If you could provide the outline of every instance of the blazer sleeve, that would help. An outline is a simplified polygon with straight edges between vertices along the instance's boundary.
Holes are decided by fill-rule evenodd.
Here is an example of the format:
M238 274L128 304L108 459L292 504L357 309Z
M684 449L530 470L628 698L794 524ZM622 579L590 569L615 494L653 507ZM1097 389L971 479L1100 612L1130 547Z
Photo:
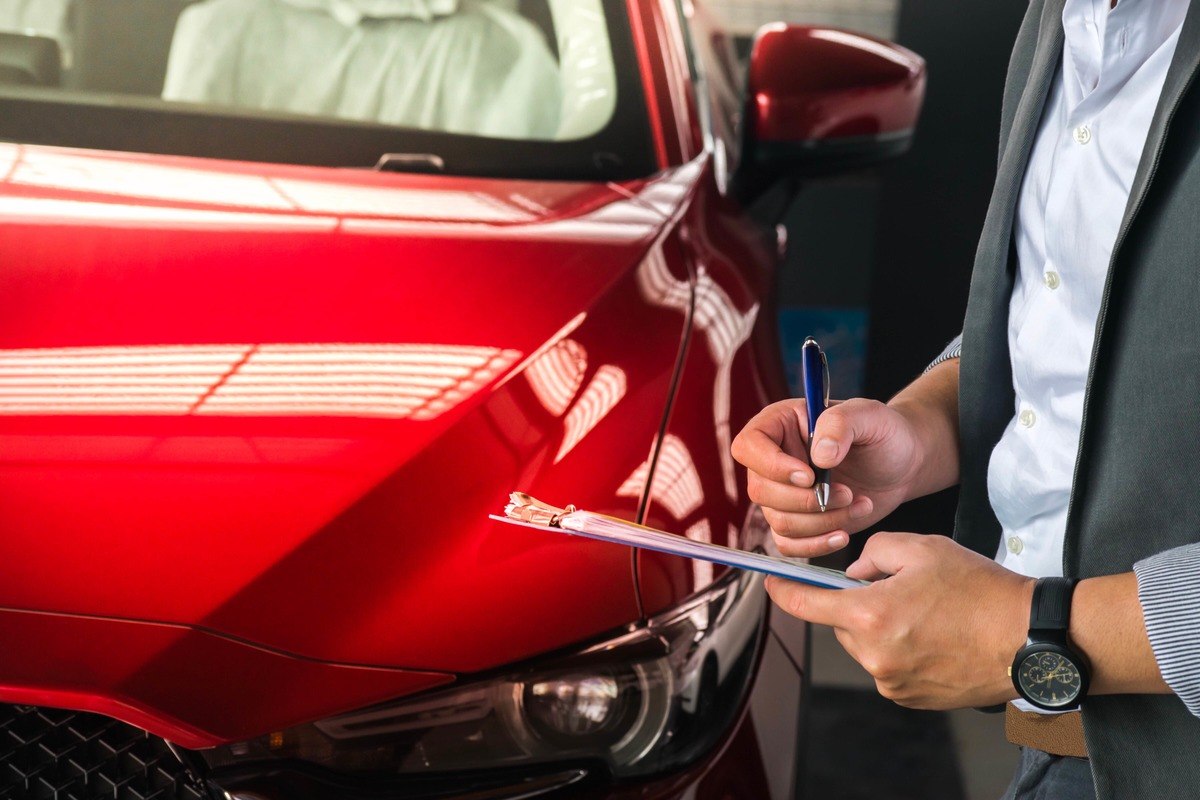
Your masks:
M1191 544L1163 552L1138 562L1134 566L1138 587L1138 592L1152 649L1165 682L1180 698L1193 715L1200 716L1200 544Z

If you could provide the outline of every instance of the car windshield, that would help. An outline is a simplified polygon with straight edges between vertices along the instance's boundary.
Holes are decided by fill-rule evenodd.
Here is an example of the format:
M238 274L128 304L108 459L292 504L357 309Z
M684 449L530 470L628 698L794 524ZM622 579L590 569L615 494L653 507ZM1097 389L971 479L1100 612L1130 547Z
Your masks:
M320 165L442 171L458 174L575 179L610 179L645 175L653 169L644 102L624 3L619 0L0 0L0 140L130 151Z

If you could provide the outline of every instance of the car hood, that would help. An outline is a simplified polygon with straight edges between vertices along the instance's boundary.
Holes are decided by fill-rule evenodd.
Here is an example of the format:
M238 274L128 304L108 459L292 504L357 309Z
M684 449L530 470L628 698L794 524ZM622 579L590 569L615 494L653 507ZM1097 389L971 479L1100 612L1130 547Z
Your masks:
M487 519L517 487L633 518L643 487L637 481L661 421L684 323L683 307L647 290L646 256L691 179L677 174L624 186L453 179L6 147L0 150L0 323L0 607L13 611L176 626L290 657L356 667L461 673L493 668L595 636L639 617L628 551L510 527ZM687 282L653 259L661 281Z

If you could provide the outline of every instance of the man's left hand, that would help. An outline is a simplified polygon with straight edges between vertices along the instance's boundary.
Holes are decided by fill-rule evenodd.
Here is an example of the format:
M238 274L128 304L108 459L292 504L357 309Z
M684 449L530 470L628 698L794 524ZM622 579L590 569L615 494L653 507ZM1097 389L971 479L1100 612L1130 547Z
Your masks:
M871 674L881 695L911 708L940 709L986 706L1008 701L1017 696L1006 670L1026 638L1034 580L1008 570L942 536L901 533L877 533L867 541L861 558L846 570L851 577L876 581L862 588L834 590L768 577L767 588L774 602L791 615L817 624L830 625L845 650Z

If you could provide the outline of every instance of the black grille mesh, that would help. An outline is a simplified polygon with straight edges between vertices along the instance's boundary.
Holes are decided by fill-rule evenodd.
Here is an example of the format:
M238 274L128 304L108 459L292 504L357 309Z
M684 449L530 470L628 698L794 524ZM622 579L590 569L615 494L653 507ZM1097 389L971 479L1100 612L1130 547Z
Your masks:
M103 716L45 708L0 704L0 800L207 800L209 796L191 782L183 766L163 740L134 727Z

